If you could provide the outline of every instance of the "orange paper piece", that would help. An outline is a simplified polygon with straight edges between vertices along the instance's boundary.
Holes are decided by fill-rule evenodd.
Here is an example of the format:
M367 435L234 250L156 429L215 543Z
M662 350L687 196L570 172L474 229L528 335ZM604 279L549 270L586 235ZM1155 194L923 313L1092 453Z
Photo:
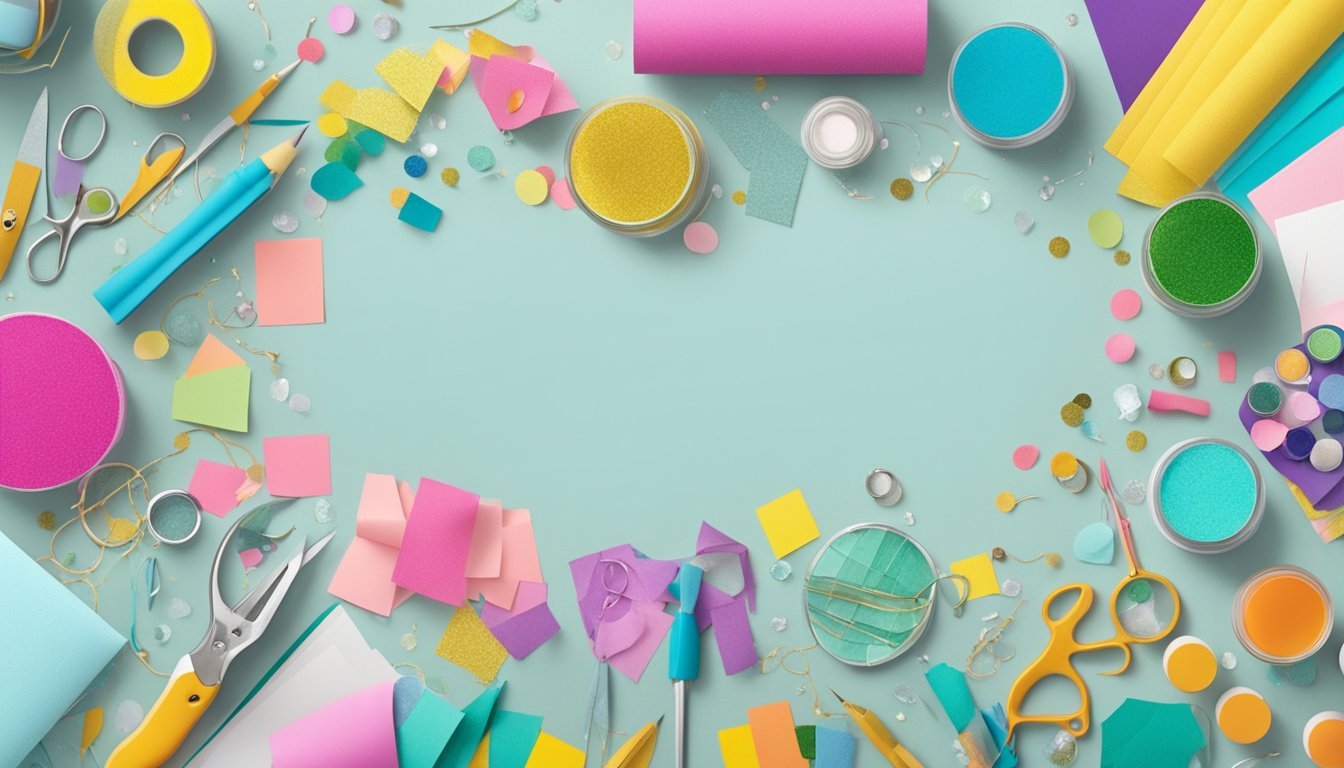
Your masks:
M356 534L337 568L327 589L332 595L373 613L388 617L393 609L410 597L412 591L397 586L392 580L392 574L405 530L407 516L414 498L407 483L398 484L393 476L369 473L366 477L357 513Z
M257 241L254 246L255 258L258 325L273 326L324 323L325 317L322 240L315 238Z
M207 333L206 337L190 363L183 378L195 376L224 368L247 365L245 361L230 347L213 334Z
M809 768L809 761L802 757L795 732L795 727L789 703L785 700L775 703L749 709L747 714L753 742L760 765L772 768Z

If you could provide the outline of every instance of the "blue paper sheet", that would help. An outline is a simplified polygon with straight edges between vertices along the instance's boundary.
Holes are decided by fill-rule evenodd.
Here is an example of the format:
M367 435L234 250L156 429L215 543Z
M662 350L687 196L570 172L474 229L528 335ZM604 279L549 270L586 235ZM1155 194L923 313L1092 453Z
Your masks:
M855 737L850 732L818 726L816 730L816 757L813 768L852 768L854 763L857 744Z

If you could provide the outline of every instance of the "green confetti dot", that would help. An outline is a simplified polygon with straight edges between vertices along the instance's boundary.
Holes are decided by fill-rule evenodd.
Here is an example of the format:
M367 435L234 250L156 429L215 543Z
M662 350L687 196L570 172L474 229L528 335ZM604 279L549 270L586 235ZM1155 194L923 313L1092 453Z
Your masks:
M482 145L476 145L469 149L467 156L467 161L470 167L479 172L485 172L494 167L496 160L495 156L492 150Z
M1145 603L1152 598L1152 587L1147 579L1136 579L1127 587L1127 594L1132 603L1139 604Z

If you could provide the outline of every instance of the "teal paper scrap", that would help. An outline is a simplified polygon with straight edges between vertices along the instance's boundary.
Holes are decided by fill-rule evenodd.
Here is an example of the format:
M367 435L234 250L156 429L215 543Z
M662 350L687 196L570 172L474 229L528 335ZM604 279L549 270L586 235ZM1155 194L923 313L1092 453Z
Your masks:
M857 749L857 742L854 736L848 732L831 728L817 726L815 732L816 753L814 768L852 768L854 763Z
M1207 746L1207 740L1189 704L1166 704L1128 698L1102 724L1102 752L1100 760L1100 768L1188 768L1193 757Z
M434 764L434 768L468 768L491 721L495 706L504 686L487 688L462 710L463 717L457 725L440 757Z
M399 220L425 232L434 232L442 218L442 210L425 199L414 193L409 193L407 198L400 210L398 216Z
M352 139L348 137L341 137L330 143L324 153L324 159L329 162L342 164L353 172L357 170L363 154L359 145Z
M541 732L543 717L506 710L498 710L490 722L489 768L525 768L529 758Z
M396 738L399 764L400 768L433 768L442 755L452 736L466 716L462 711L430 692L424 691L422 685L422 694L409 713L397 727Z
M311 175L310 185L313 191L328 201L334 201L343 199L363 185L362 180L345 164L338 162L328 162Z
M746 215L786 226L792 226L804 174L809 162L807 155L794 139L767 116L758 103L740 93L722 90L705 114L729 149L750 174L747 192Z
M361 149L368 154L375 157L381 154L385 150L386 138L383 134L351 122L350 127L350 134Z

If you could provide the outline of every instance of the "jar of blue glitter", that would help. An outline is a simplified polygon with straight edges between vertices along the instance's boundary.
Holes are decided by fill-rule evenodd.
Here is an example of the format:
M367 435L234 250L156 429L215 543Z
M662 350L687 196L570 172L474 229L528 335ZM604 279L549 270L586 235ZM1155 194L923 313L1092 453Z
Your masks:
M949 71L948 88L952 114L960 126L978 143L997 149L1015 149L1035 144L1052 134L1064 121L1072 105L1075 89L1072 73L1067 59L1051 39L1040 30L1025 24L1008 22L982 29L963 42L954 53Z
M1149 504L1153 519L1159 531L1172 543L1185 550L1200 554L1217 554L1233 550L1253 536L1263 519L1265 500L1265 489L1259 470L1246 452L1234 443L1213 437L1200 437L1179 442L1164 453L1155 466L1149 481Z

